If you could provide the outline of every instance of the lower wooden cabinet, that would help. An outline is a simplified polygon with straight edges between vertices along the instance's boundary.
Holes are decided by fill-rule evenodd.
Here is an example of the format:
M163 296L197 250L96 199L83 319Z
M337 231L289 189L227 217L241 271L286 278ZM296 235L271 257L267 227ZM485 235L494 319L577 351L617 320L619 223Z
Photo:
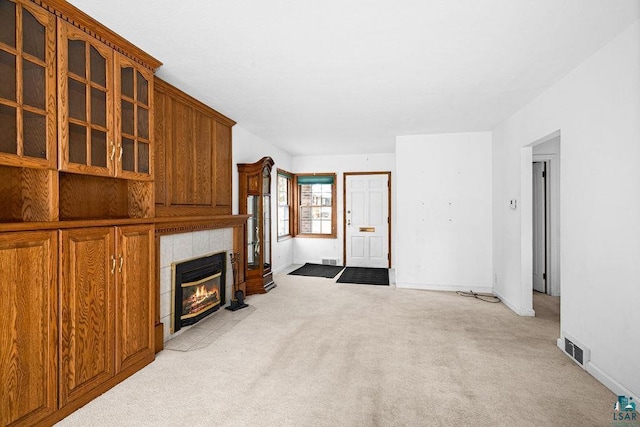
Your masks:
M34 425L56 411L57 374L56 370L57 362L56 316L57 298L56 283L57 231L37 231L0 233L0 425Z
M101 393L110 387L109 381L120 374L129 375L154 358L153 326L154 231L152 225L61 230L60 319L60 377L59 392L61 408L76 401L87 402L93 395Z

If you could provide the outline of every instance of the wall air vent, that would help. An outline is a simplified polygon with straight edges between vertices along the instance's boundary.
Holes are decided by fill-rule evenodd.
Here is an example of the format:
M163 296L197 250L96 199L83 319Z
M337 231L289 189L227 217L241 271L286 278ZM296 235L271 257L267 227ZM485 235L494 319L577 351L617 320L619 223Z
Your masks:
M581 344L577 342L573 338L567 337L565 334L564 340L564 344L562 347L559 341L559 348L562 348L566 354L570 357L584 369L586 369L586 364L590 359L590 351Z
M322 260L322 264L325 265L337 266L338 264L338 258L323 258Z

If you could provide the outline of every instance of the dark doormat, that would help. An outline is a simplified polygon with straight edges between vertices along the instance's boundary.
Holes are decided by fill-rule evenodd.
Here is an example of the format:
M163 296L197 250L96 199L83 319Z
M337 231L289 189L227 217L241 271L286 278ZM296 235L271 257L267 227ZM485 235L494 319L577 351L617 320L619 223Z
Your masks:
M341 283L368 284L373 285L389 285L389 278L388 269L384 268L347 267L340 277L336 282Z
M316 277L333 278L345 267L341 266L335 266L309 263L305 263L303 266L289 273L289 275L311 276Z

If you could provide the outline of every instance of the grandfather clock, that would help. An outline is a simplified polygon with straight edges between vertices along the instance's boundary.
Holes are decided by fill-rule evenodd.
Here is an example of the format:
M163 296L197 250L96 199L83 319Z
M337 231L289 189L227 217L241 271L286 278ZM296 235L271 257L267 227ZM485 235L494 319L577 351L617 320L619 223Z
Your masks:
M245 245L246 279L246 291L248 295L267 292L276 286L273 280L271 262L271 171L275 161L269 157L264 157L257 162L250 164L238 164L239 182L239 213L249 215L247 222Z

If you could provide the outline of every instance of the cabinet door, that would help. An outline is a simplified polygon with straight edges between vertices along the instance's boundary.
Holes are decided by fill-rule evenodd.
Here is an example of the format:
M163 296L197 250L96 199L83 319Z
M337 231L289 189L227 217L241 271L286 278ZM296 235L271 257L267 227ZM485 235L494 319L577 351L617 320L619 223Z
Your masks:
M114 375L114 363L113 359L114 347L114 296L116 261L114 253L115 228L102 228L77 229L61 231L60 321L60 377L59 394L61 407L93 389Z
M11 233L0 234L0 317L1 330L0 335L0 426L15 423L33 425L52 413L56 407L56 366L57 360L56 315L57 299L56 284L57 236L55 231Z
M152 113L153 89L153 76L152 72L136 64L123 55L115 53L115 108L117 156L117 175L124 178L143 179L152 179L153 155L153 148L151 144L153 133L152 125L153 121Z
M116 372L120 372L130 366L146 358L153 358L154 354L154 280L155 276L154 269L155 262L154 251L154 231L152 225L120 227L117 232L118 274L116 313Z
M55 69L55 17L43 9L22 1L0 0L0 164L16 166L56 168L56 119L55 100L56 92Z
M216 120L215 127L215 175L214 188L215 198L214 202L216 207L219 208L219 214L231 214L231 210L232 196L231 192L232 170L232 132L230 126Z
M58 25L59 131L60 146L59 157L61 170L94 175L106 176L115 175L116 146L113 142L113 53L112 49L60 19Z

